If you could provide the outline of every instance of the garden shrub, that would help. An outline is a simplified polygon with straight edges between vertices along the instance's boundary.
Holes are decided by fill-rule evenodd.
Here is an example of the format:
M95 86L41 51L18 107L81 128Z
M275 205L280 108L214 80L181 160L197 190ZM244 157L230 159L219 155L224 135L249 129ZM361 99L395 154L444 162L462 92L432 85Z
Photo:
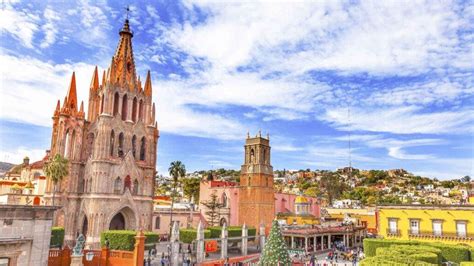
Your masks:
M433 264L441 264L440 250L436 248L431 247L419 246L396 245L389 247L381 247L376 249L376 257L386 256L398 258L412 258L418 261L422 261L427 262Z
M421 261L426 262L432 264L438 265L440 264L439 257L437 254L430 252L423 252L421 253L417 253L409 255L407 256L410 258L412 258L418 261Z
M197 238L197 230L192 228L190 229L180 229L180 241L184 243L188 243L189 244ZM209 230L204 230L204 238L206 239L211 238L211 231Z
M462 261L469 261L470 259L470 251L468 247L460 245L453 245L441 243L426 243L427 245L438 248L441 250L441 255L444 261L449 261L459 263Z
M131 230L107 230L109 231L104 231L101 233L100 240L101 246L105 246L105 242L107 238L109 242L109 249L114 250L119 250L132 251L134 248L136 232Z
M391 239L383 239L367 238L363 240L364 252L367 257L371 257L376 255L376 249L380 247L390 247L390 246L395 244L402 245L416 245L419 243L414 241L410 241Z
M388 265L393 266L431 266L436 265L438 264L433 264L422 261L419 261L413 258L405 257L397 257L385 255L380 255L382 256L377 256L369 257L361 261L359 265L362 266L384 266Z
M449 261L459 263L462 261L469 261L471 256L469 247L464 246L460 245L456 245L440 243L435 243L415 241L408 240L386 239L364 239L364 252L367 257L372 257L376 255L377 248L384 247L390 247L394 245L407 245L415 247L432 247L436 248L440 250L440 261ZM425 251L432 252L427 250Z
M460 266L474 266L474 261L468 261L464 262L462 262L461 261Z
M135 237L137 234L137 232L132 230L110 230L101 232L100 240L101 246L105 246L105 239L109 239L109 249L114 250L121 250L130 251L134 250L135 241ZM151 232L144 232L145 240L145 244L159 243L159 237L157 233ZM146 249L151 248L151 246L146 246Z
M238 237L242 236L242 228L239 226L229 226L228 228L227 226L228 232L228 237ZM211 233L211 238L220 238L221 236L222 227L218 226L208 227ZM248 236L255 236L256 234L256 229L254 228L248 228Z
M470 260L473 261L474 261L474 248L471 248L470 251Z
M62 227L52 227L51 232L50 247L62 247L64 240L65 233L65 229Z

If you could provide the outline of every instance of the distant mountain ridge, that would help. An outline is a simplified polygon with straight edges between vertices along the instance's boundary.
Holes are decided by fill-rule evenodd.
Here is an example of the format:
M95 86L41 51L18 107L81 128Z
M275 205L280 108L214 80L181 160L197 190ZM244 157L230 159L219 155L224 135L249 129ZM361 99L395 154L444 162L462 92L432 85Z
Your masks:
M12 168L12 167L16 165L14 164L13 164L5 162L0 162L0 176L3 176L5 172L6 172Z

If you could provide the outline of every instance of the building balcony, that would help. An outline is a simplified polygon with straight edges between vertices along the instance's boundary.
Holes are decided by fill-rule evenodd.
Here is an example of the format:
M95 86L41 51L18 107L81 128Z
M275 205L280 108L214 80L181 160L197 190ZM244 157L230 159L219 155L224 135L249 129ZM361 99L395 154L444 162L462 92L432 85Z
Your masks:
M408 236L412 238L420 238L441 239L449 239L470 240L474 240L474 233L469 233L461 234L457 232L442 232L424 231L408 230Z
M387 236L401 236L401 233L399 229L392 229L388 228L386 232Z

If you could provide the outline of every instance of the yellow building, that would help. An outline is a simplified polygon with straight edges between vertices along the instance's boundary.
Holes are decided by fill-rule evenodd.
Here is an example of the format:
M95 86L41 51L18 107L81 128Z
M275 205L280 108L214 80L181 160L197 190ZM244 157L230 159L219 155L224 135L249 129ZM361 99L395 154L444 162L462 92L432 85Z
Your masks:
M413 240L431 242L442 242L448 244L465 244L474 247L474 205L400 205L396 206L378 206L378 219L379 217L378 235L391 239Z
M377 222L375 208L371 207L358 209L342 208L325 208L330 218L341 221L348 217L357 221L356 223L366 227L368 233L377 234Z
M319 219L315 216L311 214L311 204L308 199L302 196L296 197L294 202L295 208L295 213L279 213L277 216L278 220L283 221L288 225L315 225L320 223Z

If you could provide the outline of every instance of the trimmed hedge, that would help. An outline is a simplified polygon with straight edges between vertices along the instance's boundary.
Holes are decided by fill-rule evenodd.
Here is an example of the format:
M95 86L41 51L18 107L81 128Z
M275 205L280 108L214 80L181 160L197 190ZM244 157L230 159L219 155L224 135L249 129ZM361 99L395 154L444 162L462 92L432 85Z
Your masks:
M449 261L459 263L463 261L469 261L470 259L470 252L469 247L464 246L460 245L452 245L440 243L426 243L430 246L438 248L441 250L441 254L443 258L444 261Z
M228 232L228 237L241 237L242 235L242 227L238 226L229 226L228 228L227 226ZM220 238L221 236L222 227L218 226L208 227L211 233L211 238ZM248 228L248 236L255 236L256 234L256 228Z
M465 262L461 262L460 265L461 266L474 266L474 261L469 261Z
M441 256L443 261L449 261L459 263L462 261L470 261L470 251L468 247L460 245L454 245L439 243L422 242L418 241L383 239L370 239L366 238L363 243L365 255L368 257L372 257L376 255L376 249L382 247L389 247L393 245L404 245L429 247L433 247L438 248L441 252Z
M65 229L62 227L52 227L51 232L50 247L62 247L64 240L65 233Z
M471 248L470 251L470 257L471 261L474 261L474 248Z
M416 259L414 260L427 262L433 264L441 264L440 250L436 248L431 247L419 246L394 245L390 247L381 247L376 249L376 257L385 256L395 257L400 258L400 257L407 258L405 257Z
M180 229L180 241L184 243L188 243L189 244L197 238L197 230L195 229ZM206 239L211 238L211 231L206 229L205 231L204 229L204 238Z
M407 266L433 266L438 264L433 264L422 261L419 261L413 258L405 257L396 257L392 256L382 255L383 256L379 256L369 257L361 261L359 265L362 266L376 266L380 265Z
M131 251L134 249L135 241L135 237L138 232L131 230L109 230L101 232L100 240L101 246L105 246L105 239L109 239L109 249L114 250L122 250ZM158 234L151 232L144 232L145 237L145 244L156 243L160 240Z

